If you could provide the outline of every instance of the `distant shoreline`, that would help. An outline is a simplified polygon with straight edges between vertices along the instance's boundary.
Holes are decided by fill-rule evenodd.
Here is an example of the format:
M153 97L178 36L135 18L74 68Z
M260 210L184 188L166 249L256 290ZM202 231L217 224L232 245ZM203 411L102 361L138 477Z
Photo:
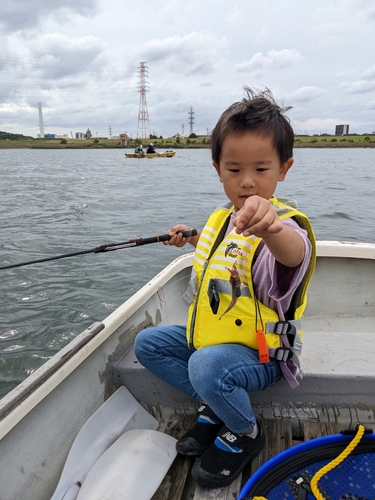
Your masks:
M118 139L95 138L86 140L64 139L16 139L18 140L4 139L0 139L0 149L121 149L125 151L134 151L135 147L142 142L136 139L129 142L127 146L122 146ZM338 136L296 136L294 146L295 149L304 148L375 148L375 135L371 135L361 136L348 136L344 137ZM185 138L157 139L151 139L152 140L156 150L160 151L168 149L209 149L208 139L199 137L192 139ZM142 140L146 148L150 140Z

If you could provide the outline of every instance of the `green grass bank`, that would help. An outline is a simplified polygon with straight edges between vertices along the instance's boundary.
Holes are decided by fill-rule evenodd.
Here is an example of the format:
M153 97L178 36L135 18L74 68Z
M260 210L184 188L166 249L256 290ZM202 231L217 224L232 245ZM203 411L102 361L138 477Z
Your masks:
M127 146L123 147L118 139L94 138L82 140L70 139L45 139L23 138L15 140L5 139L0 140L0 149L30 148L31 149L83 149L114 148L133 149L142 142L145 149L151 140L155 146L159 150L185 148L205 148L209 147L209 142L207 138L198 137L193 139L185 138L173 138L142 140L137 139L129 140ZM304 136L300 135L295 137L295 148L341 148L364 147L375 147L375 135L349 135L344 137L327 135L321 136Z

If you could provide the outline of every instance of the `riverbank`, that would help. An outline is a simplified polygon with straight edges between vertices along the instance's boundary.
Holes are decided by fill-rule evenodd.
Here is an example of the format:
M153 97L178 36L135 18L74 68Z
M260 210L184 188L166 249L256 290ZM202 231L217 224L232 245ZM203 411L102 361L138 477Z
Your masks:
M133 149L143 141L145 148L148 144L150 140L145 140L133 139L129 141L127 146L123 146L118 139L96 138L82 140L70 139L36 139L0 140L0 149L16 149L20 148L37 149L97 149L110 148ZM345 137L324 135L325 136L296 136L294 148L338 148L375 147L375 135L354 135ZM185 138L180 138L152 139L154 146L159 150L169 149L190 148L194 149L201 148L208 148L209 144L208 139L198 137L193 139Z

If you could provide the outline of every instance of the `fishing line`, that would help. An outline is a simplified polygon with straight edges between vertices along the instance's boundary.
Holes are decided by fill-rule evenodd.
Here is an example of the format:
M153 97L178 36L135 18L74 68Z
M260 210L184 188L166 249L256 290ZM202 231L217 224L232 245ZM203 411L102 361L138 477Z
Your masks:
M51 257L13 264L0 267L1 270L24 266L38 263L70 257L91 253L100 253L139 246L159 242L169 241L172 237L168 234L165 234L147 238L140 238L129 240L125 242L104 244L89 250L85 250ZM191 230L178 231L177 234L181 233L185 238L197 235L197 229L189 229Z

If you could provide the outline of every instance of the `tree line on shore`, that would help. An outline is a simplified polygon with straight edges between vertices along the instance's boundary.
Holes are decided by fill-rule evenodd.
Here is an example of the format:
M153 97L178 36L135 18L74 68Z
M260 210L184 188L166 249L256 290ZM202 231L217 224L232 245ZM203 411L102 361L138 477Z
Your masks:
M152 135L147 139L133 138L128 138L126 144L122 143L119 138L93 137L88 137L84 139L50 138L34 138L30 136L0 131L0 148L91 148L134 148L141 144L146 148L151 141L156 149L175 148L206 148L210 145L209 136L199 136L194 133L190 134L189 137L183 137L178 135L170 138L159 137ZM295 148L306 147L375 147L375 134L350 134L343 136L336 136L327 134L295 135Z

